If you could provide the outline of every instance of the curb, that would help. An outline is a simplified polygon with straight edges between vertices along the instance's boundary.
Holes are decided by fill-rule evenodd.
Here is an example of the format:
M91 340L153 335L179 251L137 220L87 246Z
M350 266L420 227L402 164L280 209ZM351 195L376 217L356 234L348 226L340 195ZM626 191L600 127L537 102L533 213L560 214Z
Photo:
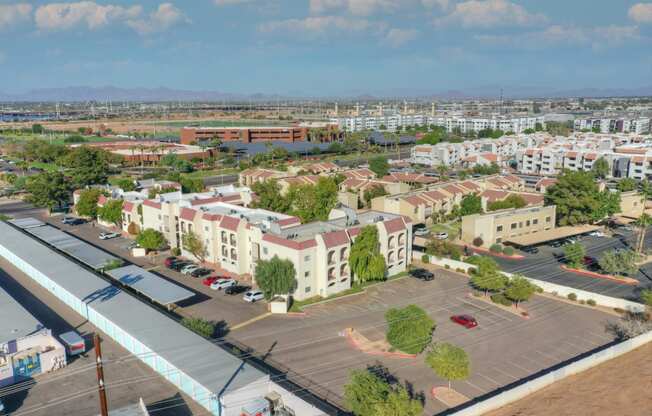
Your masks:
M609 280L624 285L635 286L639 284L639 282L633 279L629 278L620 279L611 275L608 275L572 268L563 265L559 267L565 271L581 275L588 277L599 279Z
M474 296L472 292L467 293L467 298L472 299L476 299L482 302L496 307L504 311L512 314L523 319L530 319L531 316L527 310L523 311L528 314L523 316L523 312L518 312L518 309L516 309L498 304L485 297L481 297L481 298Z
M408 358L412 359L417 357L417 354L398 353L392 352L370 351L363 351L359 344L352 338L351 333L351 328L346 328L345 331L348 342L356 349L362 353L365 354L380 356L394 358Z

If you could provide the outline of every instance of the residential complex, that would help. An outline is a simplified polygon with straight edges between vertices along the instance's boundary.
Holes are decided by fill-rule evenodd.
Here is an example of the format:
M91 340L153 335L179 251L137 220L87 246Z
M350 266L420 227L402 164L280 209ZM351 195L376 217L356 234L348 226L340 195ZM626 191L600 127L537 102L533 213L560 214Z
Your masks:
M449 132L458 131L462 133L477 132L487 129L500 130L518 134L523 132L527 129L543 128L545 124L544 116L530 117L506 117L502 116L478 117L448 116L438 117L419 114L405 114L397 113L389 115L364 115L353 117L331 118L331 123L338 125L340 129L351 132L367 130L382 130L383 126L386 130L394 131L399 127L433 125L444 127Z
M595 162L602 157L609 165L609 177L620 178L628 177L639 180L652 179L652 143L641 136L625 134L608 134L576 133L568 138L562 137L549 138L538 142L536 145L520 149L516 152L517 170L523 174L545 175L557 175L564 169L575 171L582 170L587 171L592 169Z
M621 117L619 118L582 118L574 120L574 128L576 131L589 130L596 130L602 133L608 133L621 132L639 134L643 134L650 133L650 117Z
M444 142L433 145L417 145L412 148L410 162L416 164L431 166L455 166L466 164L473 166L477 164L488 164L495 163L500 164L513 158L519 148L537 143L535 137L542 137L541 133L531 135L524 135L504 136L499 139L482 139L466 141L461 143L452 143Z

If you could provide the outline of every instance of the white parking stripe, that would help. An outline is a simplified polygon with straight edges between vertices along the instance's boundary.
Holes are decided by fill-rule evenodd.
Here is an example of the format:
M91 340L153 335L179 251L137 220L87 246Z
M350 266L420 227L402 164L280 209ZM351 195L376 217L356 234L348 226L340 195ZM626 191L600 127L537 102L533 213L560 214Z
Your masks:
M464 383L465 383L479 391L484 394L485 393L489 391L490 390L483 389L480 387L474 384L467 380L465 380Z
M503 384L481 373L477 373L477 375L489 381L497 386L502 386Z

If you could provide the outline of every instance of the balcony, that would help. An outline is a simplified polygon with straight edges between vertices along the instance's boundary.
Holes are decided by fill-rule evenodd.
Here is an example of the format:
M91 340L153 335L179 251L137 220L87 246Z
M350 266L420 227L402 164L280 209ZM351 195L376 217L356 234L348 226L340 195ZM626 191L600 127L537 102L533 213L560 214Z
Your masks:
M333 250L328 253L327 260L328 265L332 265L335 264L336 260L335 251Z

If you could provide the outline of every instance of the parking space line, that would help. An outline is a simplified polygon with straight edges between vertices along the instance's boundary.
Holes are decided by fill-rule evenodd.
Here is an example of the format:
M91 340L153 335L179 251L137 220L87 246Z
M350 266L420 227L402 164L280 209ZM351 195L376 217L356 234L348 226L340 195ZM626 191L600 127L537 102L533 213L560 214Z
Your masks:
M497 386L502 386L503 384L504 383L500 383L493 379L481 373L477 373L477 375L483 378L496 385Z
M557 363L560 359L558 357L548 354L536 349L535 349L531 351L533 351L543 356L553 360Z
M511 362L505 362L505 364L510 365L518 369L526 372L526 374L530 374L534 371L532 370L530 370L518 364Z
M474 384L467 380L465 380L464 383L465 383L479 391L484 394L485 393L489 391L490 390L483 389L480 387Z
M485 305L479 306L475 304L468 299L460 298L456 298L461 301L463 303L468 304L483 311L488 313L497 317L501 320L508 321L512 321L513 319L512 318L501 315L491 310Z
M242 328L248 325L263 319L267 317L272 315L272 313L271 312L267 312L241 323L234 326L229 329L232 331L241 328Z
M494 367L493 370L503 374L504 375L508 377L514 379L512 380L517 380L521 378L517 377L516 377L500 369L501 368Z

